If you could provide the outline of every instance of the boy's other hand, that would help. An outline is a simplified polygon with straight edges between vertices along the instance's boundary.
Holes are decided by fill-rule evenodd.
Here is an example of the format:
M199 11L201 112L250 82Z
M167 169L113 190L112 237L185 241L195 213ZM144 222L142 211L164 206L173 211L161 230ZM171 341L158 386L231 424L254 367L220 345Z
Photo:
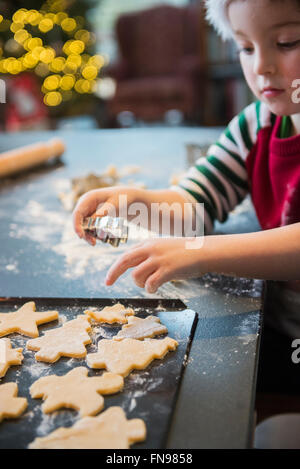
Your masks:
M160 286L164 283L174 279L180 279L198 277L205 273L205 269L200 257L202 253L201 249L191 249L190 247L196 238L169 238L167 239L158 239L144 242L139 244L122 255L110 268L106 276L106 285L110 286L125 272L130 268L135 267L132 273L133 280L138 287L145 288L148 293L155 293Z

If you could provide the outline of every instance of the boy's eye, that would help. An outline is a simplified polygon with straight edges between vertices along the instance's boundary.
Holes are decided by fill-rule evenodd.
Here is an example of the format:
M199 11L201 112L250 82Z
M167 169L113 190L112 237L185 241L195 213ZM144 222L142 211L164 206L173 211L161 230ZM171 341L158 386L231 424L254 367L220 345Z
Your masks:
M279 47L286 49L288 49L294 47L299 44L300 44L300 40L296 40L298 41L286 42L279 42L277 43Z
M249 47L244 47L242 48L239 49L240 54L242 52L248 54L252 53L253 52L253 48Z

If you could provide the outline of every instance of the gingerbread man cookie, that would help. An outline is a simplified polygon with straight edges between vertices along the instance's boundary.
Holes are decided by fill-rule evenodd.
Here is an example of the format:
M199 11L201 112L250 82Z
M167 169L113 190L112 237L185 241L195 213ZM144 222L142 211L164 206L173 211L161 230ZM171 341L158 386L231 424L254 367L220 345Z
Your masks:
M132 443L146 440L146 427L144 421L140 419L135 419L127 420L124 412L121 407L109 407L106 411L95 417L86 417L78 421L70 428L60 428L51 433L47 436L42 438L36 438L29 446L30 449L128 449Z
M123 389L124 381L121 376L113 373L105 373L101 376L92 377L88 377L88 370L84 367L77 367L63 376L58 376L54 375L43 377L34 382L30 388L30 393L33 398L43 398L45 401L42 407L43 413L50 413L63 407L72 408L79 411L80 417L95 415L103 409L104 404L104 400L101 394L113 394L118 392Z
M16 332L20 334L25 335L31 337L38 337L39 334L37 326L58 319L58 311L53 311L37 312L36 309L35 303L33 301L25 303L21 308L14 312L0 313L0 337Z
M169 350L174 350L178 347L178 342L170 337L167 337L161 340L153 339L146 339L142 341L134 339L126 339L119 341L104 339L100 340L98 344L98 352L89 354L87 356L87 363L90 368L105 368L109 371L119 374L125 377L134 369L144 369L155 359L161 359L167 354Z
M0 378L4 377L7 371L11 365L21 365L23 358L22 352L22 348L18 348L14 349L12 348L10 339L6 338L4 339L0 339Z
M14 418L19 417L26 409L28 404L26 398L17 397L18 391L18 387L16 383L11 382L0 385L0 423L3 419Z
M128 318L128 324L123 325L122 329L118 333L117 335L112 338L115 340L121 340L125 338L141 339L155 337L153 336L164 334L168 332L168 330L165 326L160 323L160 318L153 316L149 316L144 319L132 316Z
M89 320L85 315L80 315L75 319L64 323L62 327L46 331L44 336L34 339L28 341L26 347L30 350L39 351L35 355L36 360L48 362L52 363L57 361L61 356L76 358L81 358L86 356L86 345L92 342L88 333L91 329Z
M116 323L122 324L126 324L128 320L127 316L131 316L135 314L132 308L127 308L123 305L120 302L110 307L106 307L101 310L87 310L83 312L98 322L111 324Z

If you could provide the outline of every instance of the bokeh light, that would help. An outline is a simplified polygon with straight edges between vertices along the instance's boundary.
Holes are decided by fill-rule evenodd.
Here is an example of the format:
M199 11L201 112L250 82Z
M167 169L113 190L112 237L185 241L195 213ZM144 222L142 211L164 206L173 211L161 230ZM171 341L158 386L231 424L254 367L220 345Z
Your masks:
M64 57L55 57L50 64L50 70L56 73L56 72L60 72L64 69L65 63L66 61Z
M29 24L33 26L37 26L39 24L43 17L41 13L36 10L31 10L27 13L26 17L26 20Z
M73 40L75 41L71 41L71 43L69 47L70 53L75 54L80 54L84 51L85 47L85 45L83 41L79 40Z
M75 30L77 26L77 25L76 21L72 18L66 18L62 20L61 25L62 29L66 32L71 32Z
M49 76L44 80L43 85L44 86L46 90L51 91L55 90L59 87L60 83L60 76L56 75L53 75Z
M40 10L21 8L14 12L10 20L0 15L0 32L5 34L5 43L0 45L0 74L7 74L16 75L26 70L37 75L41 83L41 90L44 94L44 103L48 106L57 106L63 101L71 100L77 93L81 94L92 93L95 89L95 82L105 61L101 55L90 55L91 46L95 41L95 34L86 30L85 18L80 15L72 17L68 15L67 10L71 8L69 0L45 0ZM55 33L59 39L54 40Z
M98 72L97 68L93 65L88 65L84 67L82 71L82 75L85 79L90 80L91 80L95 79L98 73Z
M42 39L38 38L30 38L27 45L30 50L32 50L38 47L42 47L43 46L43 42Z
M13 22L20 23L24 23L24 22L26 18L26 11L25 9L21 9L17 11L16 11L12 17Z
M55 50L50 47L46 47L48 48L44 48L42 52L41 50L40 57L40 61L42 61L44 63L49 64L55 57Z
M23 23L17 23L13 22L10 26L10 30L14 33L16 33L18 30L23 29L24 25Z
M60 88L65 91L68 91L72 89L75 83L75 77L72 75L64 75L60 80Z
M39 30L44 33L46 33L53 29L54 24L52 20L49 18L43 18L40 22L38 26Z
M38 76L43 77L47 76L49 73L49 68L47 64L40 62L35 68L35 72Z
M60 104L62 100L62 96L60 92L55 91L51 91L47 93L46 93L44 97L44 103L48 106L56 106Z
M26 68L32 68L36 66L38 62L38 60L36 57L35 58L31 52L27 52L29 53L26 53L22 60L23 64Z
M24 29L19 29L14 35L14 39L21 44L22 44L26 41L25 40L29 38L29 33Z

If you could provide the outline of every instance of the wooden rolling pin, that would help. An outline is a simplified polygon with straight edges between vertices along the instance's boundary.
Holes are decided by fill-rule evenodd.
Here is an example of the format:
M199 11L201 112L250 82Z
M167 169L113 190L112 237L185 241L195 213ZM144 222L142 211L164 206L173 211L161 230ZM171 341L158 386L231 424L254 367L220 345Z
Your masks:
M0 178L8 176L29 168L40 165L52 158L57 158L61 156L65 149L65 146L62 140L58 139L52 139L47 142L40 142L5 152L0 154Z

